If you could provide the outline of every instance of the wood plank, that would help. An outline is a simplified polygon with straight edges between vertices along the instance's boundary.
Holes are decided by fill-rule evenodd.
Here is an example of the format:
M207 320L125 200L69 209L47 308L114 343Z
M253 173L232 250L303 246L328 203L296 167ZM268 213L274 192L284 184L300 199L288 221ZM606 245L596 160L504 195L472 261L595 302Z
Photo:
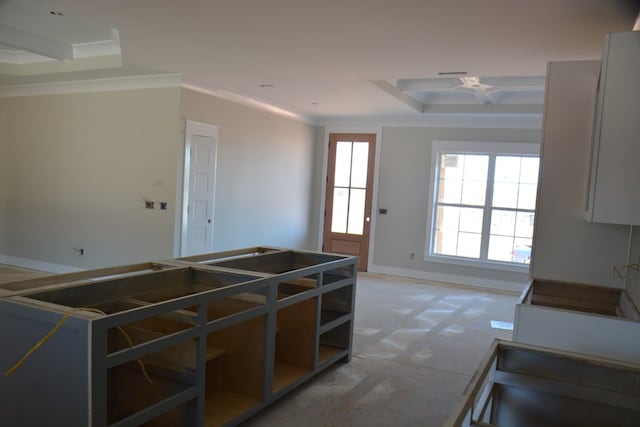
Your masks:
M630 394L616 392L597 387L591 387L570 382L498 370L495 374L495 383L510 386L547 393L553 395L574 398L632 410L637 411L640 406L640 393Z
M273 384L273 391L274 393L301 378L310 371L296 366L282 363L277 363L274 365Z
M141 273L160 270L169 267L164 265L156 263L141 263L130 265L104 268L57 275L52 275L40 278L19 281L0 285L0 288L10 291L19 291L32 290L53 285L62 285L92 279L99 279L108 278L115 275L122 275L134 273Z
M336 347L325 345L320 345L318 351L318 363L321 364L325 362L344 350L344 349Z
M282 283L287 284L289 284L304 287L314 289L312 288L317 288L318 284L317 280L313 279L305 278L298 278L294 279L290 279L285 282Z
M533 297L531 304L576 310L590 313L594 313L615 316L617 304L611 304L608 302L602 302L594 300L583 300L567 297L549 296L536 294Z
M620 289L580 284L571 283L540 280L534 280L533 285L533 291L534 295L542 295L569 298L586 301L596 301L609 303L613 306L617 305L621 291Z
M238 393L226 390L219 390L207 389L205 397L205 425L208 427L222 426L254 407L260 404L260 400Z

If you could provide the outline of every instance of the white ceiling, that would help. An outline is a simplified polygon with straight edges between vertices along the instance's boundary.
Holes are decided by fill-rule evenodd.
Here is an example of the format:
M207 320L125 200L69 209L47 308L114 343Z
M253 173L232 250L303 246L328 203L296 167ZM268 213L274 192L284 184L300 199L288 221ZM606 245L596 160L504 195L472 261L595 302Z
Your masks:
M183 73L185 83L202 89L276 107L312 121L323 122L339 119L380 116L389 117L417 117L425 114L456 111L456 106L465 106L460 111L482 113L501 112L528 113L541 111L544 75L547 61L600 59L605 32L631 31L640 7L639 0L181 0L0 0L0 30L23 31L42 38L73 45L109 43L110 48L96 54L101 60L88 58L62 61L57 67L7 68L0 68L0 86L138 74ZM467 72L466 76L479 77L479 86L466 85L456 76L440 76L441 72Z

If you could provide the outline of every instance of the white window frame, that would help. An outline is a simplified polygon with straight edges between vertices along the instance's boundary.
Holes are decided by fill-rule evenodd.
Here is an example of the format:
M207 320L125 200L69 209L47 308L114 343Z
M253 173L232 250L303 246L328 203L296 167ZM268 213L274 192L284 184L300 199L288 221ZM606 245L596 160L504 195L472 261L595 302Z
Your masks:
M434 209L436 205L436 187L439 182L439 174L438 161L441 153L455 154L516 155L520 156L525 155L540 156L540 144L536 143L498 142L432 140L431 163L428 204L426 237L424 258L425 262L434 262L518 272L526 272L529 268L529 264L521 264L463 257L457 256L434 254L432 250L434 238ZM482 239L488 238L483 234ZM493 171L489 170L490 177Z

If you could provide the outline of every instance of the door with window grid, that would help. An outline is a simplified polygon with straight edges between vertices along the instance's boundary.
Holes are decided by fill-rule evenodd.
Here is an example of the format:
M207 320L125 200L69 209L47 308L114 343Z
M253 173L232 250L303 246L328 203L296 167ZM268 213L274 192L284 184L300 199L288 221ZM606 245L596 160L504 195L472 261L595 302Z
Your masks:
M358 269L365 272L368 264L368 256L371 220L371 206L376 134L330 134L329 143L328 170L324 225L323 251L359 256Z

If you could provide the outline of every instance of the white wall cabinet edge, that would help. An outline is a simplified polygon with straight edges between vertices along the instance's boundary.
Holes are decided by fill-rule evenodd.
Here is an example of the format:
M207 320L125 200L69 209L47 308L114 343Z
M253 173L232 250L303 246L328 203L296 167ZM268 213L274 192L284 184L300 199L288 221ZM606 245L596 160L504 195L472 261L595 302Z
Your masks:
M607 33L605 40L593 136L591 174L586 217L587 221L604 223L640 225L640 82L638 78L640 67L640 32Z

